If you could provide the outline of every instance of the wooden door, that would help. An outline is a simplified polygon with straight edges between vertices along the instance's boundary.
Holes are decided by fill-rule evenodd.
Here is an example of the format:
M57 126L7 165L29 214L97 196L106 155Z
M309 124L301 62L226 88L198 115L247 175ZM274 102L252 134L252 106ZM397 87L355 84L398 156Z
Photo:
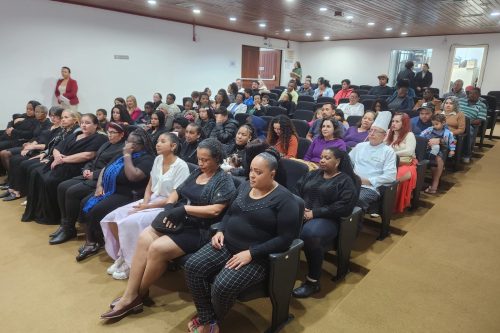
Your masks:
M242 47L242 65L241 70L242 86L245 88L250 88L252 80L258 77L259 68L260 52L259 47L256 47L244 45Z
M264 82L269 89L273 89L275 87L279 85L281 74L281 50L269 49L261 49L260 52L259 69L259 73L260 77Z

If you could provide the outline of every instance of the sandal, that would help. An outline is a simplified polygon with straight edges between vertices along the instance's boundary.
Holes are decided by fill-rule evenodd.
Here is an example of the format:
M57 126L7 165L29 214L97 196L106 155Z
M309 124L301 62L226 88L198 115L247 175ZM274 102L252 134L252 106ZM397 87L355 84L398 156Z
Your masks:
M188 332L195 332L195 329L197 333L197 328L203 325L199 322L199 318L198 316L194 316L190 321L188 324Z
M208 333L214 333L215 331L215 327L217 326L217 322L215 321L214 321L209 324L209 329L210 329ZM198 329L199 327L200 326L202 326L204 325L200 325L194 328L194 331L191 332L195 333L199 333Z
M432 187L430 186L424 190L425 193L430 194L435 194L437 193L437 189L432 189Z

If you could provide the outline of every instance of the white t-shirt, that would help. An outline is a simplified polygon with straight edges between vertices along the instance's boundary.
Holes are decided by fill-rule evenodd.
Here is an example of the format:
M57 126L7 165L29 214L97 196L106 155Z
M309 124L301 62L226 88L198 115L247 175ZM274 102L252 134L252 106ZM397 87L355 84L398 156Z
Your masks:
M348 103L343 103L338 105L338 108L342 110L344 114L346 121L349 116L364 116L364 105L360 103L355 103L357 104L352 105Z
M155 159L150 175L152 183L151 191L156 195L159 195L164 197L168 197L172 191L179 187L190 174L189 169L187 163L177 156L176 160L172 164L166 173L163 174L163 155L158 155Z

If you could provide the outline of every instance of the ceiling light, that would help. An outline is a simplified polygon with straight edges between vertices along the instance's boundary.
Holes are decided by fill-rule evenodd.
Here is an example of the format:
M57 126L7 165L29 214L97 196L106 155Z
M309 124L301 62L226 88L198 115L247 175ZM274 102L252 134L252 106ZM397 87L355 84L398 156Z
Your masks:
M347 16L346 17L347 20L352 20L353 18L353 16L349 16L351 15Z
M401 35L407 35L409 33L407 32L401 32Z
M155 0L148 0L148 2L147 0L148 4L152 5L156 5L157 3L157 1Z
M326 7L322 7L318 9L322 12L328 11L327 10L327 8Z
M234 22L235 21L238 19L235 17L230 17L229 20Z
M392 27L388 27L384 29L387 31L391 31L394 29Z
M324 38L324 40L328 40L331 38L328 36L324 36L323 40Z
M285 27L284 32L289 32L292 30L290 28L286 28Z
M194 9L192 10L194 14L200 14L201 12L201 10L199 9Z
M489 15L493 16L500 16L500 12L494 12Z
M376 24L373 22L368 22L367 26L368 25L369 26L373 26Z
M259 27L263 28L266 27L266 23L259 23Z
M312 33L310 32L306 32L305 36L306 35L308 37L312 36Z

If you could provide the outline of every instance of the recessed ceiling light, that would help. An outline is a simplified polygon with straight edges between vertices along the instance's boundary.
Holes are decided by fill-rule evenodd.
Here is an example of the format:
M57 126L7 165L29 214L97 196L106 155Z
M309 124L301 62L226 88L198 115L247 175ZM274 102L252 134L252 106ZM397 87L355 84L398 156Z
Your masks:
M493 16L500 16L500 12L494 12L489 15Z
M235 17L230 17L229 20L234 22L235 21L238 19Z
M401 35L407 35L409 33L407 32L401 32Z
M388 27L384 29L387 31L391 31L394 29L392 27Z
M324 40L328 40L331 38L328 36L324 36L323 38Z
M285 32L289 32L292 30L289 28L285 28L284 30Z
M354 17L350 15L345 17L347 20L352 20L353 18Z
M156 5L157 3L157 1L155 0L148 0L148 2L147 0L148 4L152 5Z
M201 12L201 10L199 9L194 9L192 10L194 14L200 14Z
M263 28L266 27L266 23L259 23L259 27Z
M313 34L310 32L306 32L305 36L306 35L308 37L309 37Z
M373 22L368 22L367 25L369 26L373 26L376 24Z
M328 11L327 10L327 8L326 7L322 7L318 9L322 12Z

